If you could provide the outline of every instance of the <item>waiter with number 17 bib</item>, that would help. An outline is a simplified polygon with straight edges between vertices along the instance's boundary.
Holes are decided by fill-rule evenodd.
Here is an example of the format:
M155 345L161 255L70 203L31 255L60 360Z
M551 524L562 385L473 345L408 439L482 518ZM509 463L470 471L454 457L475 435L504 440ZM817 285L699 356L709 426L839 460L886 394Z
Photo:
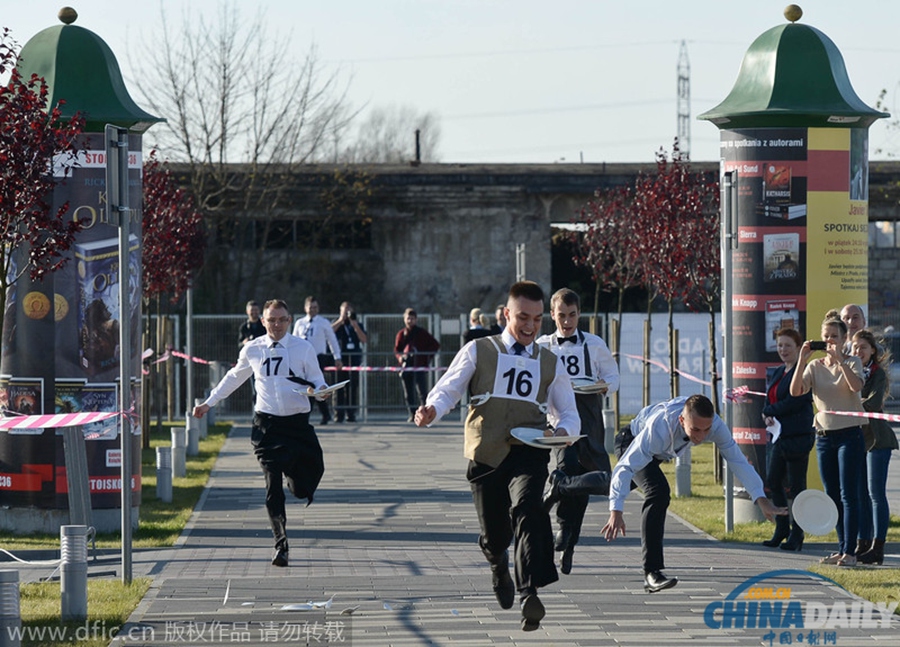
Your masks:
M548 421L554 426L556 436L578 435L581 425L570 380L554 354L536 344L544 311L544 293L538 284L525 280L512 285L504 311L508 324L501 334L473 340L462 348L414 416L417 426L425 426L447 414L467 391L470 403L465 425L464 455L470 460L467 473L481 529L479 544L491 567L493 590L502 608L510 609L519 592L523 631L537 630L546 612L536 590L557 580L550 517L542 504L543 488L548 475L549 451L524 444L510 434L516 426L542 430L549 436ZM509 576L508 548L515 538L515 584Z

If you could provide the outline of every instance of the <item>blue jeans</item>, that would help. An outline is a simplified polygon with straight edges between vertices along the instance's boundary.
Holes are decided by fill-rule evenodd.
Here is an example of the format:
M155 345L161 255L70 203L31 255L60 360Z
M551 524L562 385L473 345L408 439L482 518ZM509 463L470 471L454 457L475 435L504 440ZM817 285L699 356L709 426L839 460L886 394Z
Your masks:
M859 525L859 538L869 540L873 539L885 540L888 528L890 514L888 501L886 495L886 485L888 469L892 450L888 448L870 450L866 455L866 460L860 474L859 485L860 512Z
M816 445L820 475L826 492L835 503L838 509L838 519L836 527L839 544L838 552L842 554L854 555L857 541L859 520L859 474L865 467L865 449L861 427L857 426L837 430L829 431L824 435L817 436Z

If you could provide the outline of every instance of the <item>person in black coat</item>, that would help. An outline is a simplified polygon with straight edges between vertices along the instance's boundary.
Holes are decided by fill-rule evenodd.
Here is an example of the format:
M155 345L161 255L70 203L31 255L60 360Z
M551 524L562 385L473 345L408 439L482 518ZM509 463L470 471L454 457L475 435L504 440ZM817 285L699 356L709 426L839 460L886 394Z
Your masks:
M795 329L782 329L776 331L777 351L784 364L774 369L767 381L766 402L762 414L768 428L777 420L780 425L780 433L773 440L767 476L767 485L775 505L781 507L786 506L788 497L793 498L806 489L806 479L809 457L815 441L811 392L795 397L790 395L790 385L799 356L799 349L803 342L801 335ZM786 516L776 517L776 527L772 538L761 543L766 546L795 551L801 550L804 538L803 530ZM788 493L783 486L787 476Z

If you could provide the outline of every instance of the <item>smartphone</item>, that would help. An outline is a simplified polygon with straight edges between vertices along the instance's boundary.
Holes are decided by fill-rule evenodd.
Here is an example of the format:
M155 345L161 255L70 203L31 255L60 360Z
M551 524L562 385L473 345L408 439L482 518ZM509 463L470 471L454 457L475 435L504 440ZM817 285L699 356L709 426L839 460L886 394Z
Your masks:
M825 341L810 341L810 349L814 351L822 351L826 350L827 345Z

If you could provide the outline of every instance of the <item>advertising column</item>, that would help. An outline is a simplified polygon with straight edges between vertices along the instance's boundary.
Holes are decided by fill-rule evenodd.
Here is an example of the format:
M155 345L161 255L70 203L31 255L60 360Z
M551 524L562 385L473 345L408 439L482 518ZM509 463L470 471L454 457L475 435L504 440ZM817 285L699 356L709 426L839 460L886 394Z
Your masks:
M851 303L867 303L867 129L791 128L762 128L725 131L721 132L722 172L738 171L738 249L733 253L734 291L732 295L734 354L732 365L734 384L760 394L765 391L767 373L779 364L775 334L780 328L796 328L805 339L819 339L819 327L827 311ZM734 409L733 435L759 473L765 478L767 434L762 419L763 398L755 396Z

